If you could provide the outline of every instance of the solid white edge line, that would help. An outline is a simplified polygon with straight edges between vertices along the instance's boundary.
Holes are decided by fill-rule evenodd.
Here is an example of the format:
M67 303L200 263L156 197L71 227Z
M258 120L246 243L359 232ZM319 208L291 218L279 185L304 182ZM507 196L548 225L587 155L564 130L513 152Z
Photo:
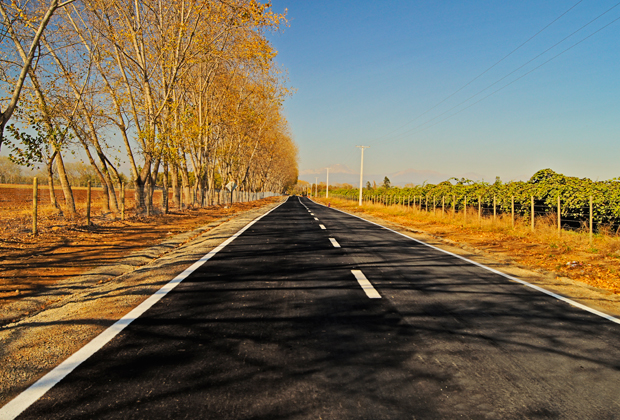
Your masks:
M324 230L326 230L326 228L323 224L319 224L320 228Z
M356 215L331 207L329 207L331 209L359 219L380 227L414 241L431 248L453 256L506 278L531 288L555 298L559 300L606 319L617 324L620 324L620 319L617 318L575 301L518 278L512 276L467 258L442 249L406 235L402 233L368 220ZM311 200L315 204L328 208L324 205Z
M160 300L197 269L201 266L257 222L285 203L286 200L266 213L256 218L228 239L207 254L202 257L158 290L152 295L68 358L37 381L0 409L0 420L11 420L15 418L35 402L76 368L110 341L130 324Z
M341 247L339 243L337 242L335 238L329 238L330 241L335 248L339 248Z
M351 270L351 271L366 294L368 298L374 299L381 298L381 296L378 292L372 285L365 276L361 270Z

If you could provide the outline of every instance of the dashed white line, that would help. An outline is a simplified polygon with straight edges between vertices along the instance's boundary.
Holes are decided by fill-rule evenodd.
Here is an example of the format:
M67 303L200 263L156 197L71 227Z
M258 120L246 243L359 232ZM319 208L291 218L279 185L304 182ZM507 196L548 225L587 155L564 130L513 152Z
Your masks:
M319 219L315 217L314 216L314 220L318 221Z
M329 239L334 247L336 248L340 248L341 247L339 243L337 242L335 238L329 238Z
M358 282L366 294L369 298L374 299L381 298L381 296L368 280L365 276L361 270L351 270L352 273L356 278Z
M467 258L442 249L406 235L406 234L399 232L358 216L332 207L331 209L380 227L384 229L438 251L447 254L494 273L505 278L533 289L559 300L603 318L620 325L620 319L607 314L568 298L545 289L513 276L507 274ZM327 208L325 205L315 202L314 203Z
M324 230L327 228L322 224L319 224L320 228Z

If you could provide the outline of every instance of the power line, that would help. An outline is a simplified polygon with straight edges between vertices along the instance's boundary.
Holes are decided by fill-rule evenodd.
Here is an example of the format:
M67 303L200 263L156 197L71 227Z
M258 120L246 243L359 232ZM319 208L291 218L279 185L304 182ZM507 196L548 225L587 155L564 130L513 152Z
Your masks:
M381 140L383 138L387 137L405 127L428 113L451 98L488 72L513 54L564 16L581 3L584 0L580 0L572 6L552 21L506 55L482 72L455 91L433 106L406 123L398 128L376 139L375 141Z
M390 142L400 139L403 136L428 124L457 108L496 85L518 71L537 59L568 39L584 29L620 5L620 2L607 10L562 39L536 56L514 70L457 104L445 111L417 126L394 137ZM619 19L615 19L594 32L588 36L565 50L514 80L508 84L477 101L467 106L463 110L468 108L478 103L520 79L576 46L607 27ZM462 110L448 117L448 118L461 112ZM438 123L446 120L446 118L439 121ZM436 124L430 125L435 126Z
M542 67L551 61L565 53L588 39L617 21L620 20L620 16L581 40L562 51L554 56L505 85L483 97L477 101L472 103L458 111L437 122L418 131L419 132L423 131L436 125L454 116L479 103L498 92L502 90L523 78ZM425 125L430 121L427 122L405 133L401 134L401 136Z

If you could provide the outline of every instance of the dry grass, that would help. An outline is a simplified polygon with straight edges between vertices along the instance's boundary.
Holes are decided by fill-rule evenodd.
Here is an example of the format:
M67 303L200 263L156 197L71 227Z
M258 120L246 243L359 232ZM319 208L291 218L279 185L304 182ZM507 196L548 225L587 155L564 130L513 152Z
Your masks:
M524 220L517 217L513 230L511 215L500 214L494 221L492 216L479 218L477 208L469 208L466 215L461 210L454 215L451 208L443 212L440 205L435 212L400 205L386 206L379 204L366 203L361 207L357 207L357 202L335 198L326 199L320 198L316 200L352 212L362 212L382 219L464 244L468 244L489 253L498 253L509 256L513 261L526 266L554 272L558 275L581 281L593 286L620 293L620 235L609 226L601 228L593 237L591 244L587 229L584 225L578 231L557 230L557 218L553 215L535 218L535 229L532 233L530 219Z

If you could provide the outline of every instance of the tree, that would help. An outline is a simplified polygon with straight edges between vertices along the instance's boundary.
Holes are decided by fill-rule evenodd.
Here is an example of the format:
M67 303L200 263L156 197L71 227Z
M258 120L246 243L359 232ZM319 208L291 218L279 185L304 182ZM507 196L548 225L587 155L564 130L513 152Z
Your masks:
M388 177L386 176L385 176L383 181L383 185L382 186L387 189L391 188L391 183Z
M173 202L191 205L213 203L217 189L231 181L239 185L239 191L281 191L297 182L298 152L283 112L283 102L290 93L285 75L273 61L277 53L265 35L266 31L279 29L286 21L285 16L271 12L271 6L255 0L181 0L173 2L162 0L91 0L74 3L57 16L53 31L40 38L40 52L29 73L28 106L19 107L25 114L21 122L36 121L50 136L40 138L47 141L36 145L55 161L61 183L65 177L61 154L81 148L101 182L110 210L116 211L115 188L122 178L117 169L121 153L130 166L138 212L150 211L155 187L163 184L165 198L169 184L173 190ZM124 145L124 151L107 142L109 134L120 135ZM27 50L18 48L22 62L27 60Z
M11 96L7 104L0 109L0 151L3 143L4 130L15 110L17 105L28 74L31 70L31 66L38 50L40 41L50 21L56 10L69 4L76 0L68 0L61 3L59 0L51 0L49 5L33 3L27 0L23 1L13 1L9 4L0 1L0 13L4 29L17 49L25 50L24 45L29 45L27 55L21 60L13 60L12 70L3 66L2 71L5 81L13 85ZM11 79L9 74L18 68L19 72L11 82L6 79ZM9 62L5 59L4 63Z

